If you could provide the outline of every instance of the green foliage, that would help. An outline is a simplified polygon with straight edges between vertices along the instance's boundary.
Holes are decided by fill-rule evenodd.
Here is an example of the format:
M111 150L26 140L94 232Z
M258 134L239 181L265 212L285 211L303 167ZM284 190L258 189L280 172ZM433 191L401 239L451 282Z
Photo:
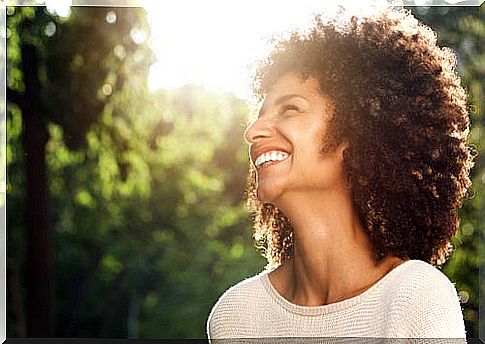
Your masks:
M242 135L247 110L245 104L228 94L212 94L193 86L148 96L141 81L127 76L122 87L115 88L94 122L86 130L86 143L75 151L70 148L71 129L67 123L85 120L80 113L67 115L62 112L82 99L70 97L64 92L57 95L58 102L50 102L56 113L50 113L49 137L46 156L50 183L51 219L55 234L56 305L56 337L205 337L205 320L214 302L227 287L261 269L265 262L251 247L251 234L242 198L247 164ZM23 179L20 112L11 105L9 115L9 176ZM9 191L9 219L13 220L8 230L23 233L24 219L17 215L24 201L23 184L19 181L12 182L18 192ZM71 73L69 77L52 74L43 82L53 90L70 89L81 77L95 73L99 64L90 63L80 74ZM16 270L22 270L24 251L13 250L8 260L19 265ZM18 306L10 303L12 324L17 324ZM21 335L16 326L10 326L9 335ZM25 237L19 237L19 248ZM67 30L74 25L66 22ZM48 53L55 56L53 47ZM21 228L14 227L15 219ZM69 53L57 52L62 57Z
M255 250L251 250L250 230L242 198L245 178L234 188L233 174L239 174L246 169L246 162L233 163L230 168L218 166L217 161L234 161L234 156L243 155L242 126L235 127L223 121L219 108L230 109L231 121L242 122L244 114L232 106L238 102L231 96L217 95L218 100L207 104L207 99L217 97L202 91L197 94L206 104L199 104L195 95L187 98L185 89L171 94L156 94L151 100L153 106L164 107L172 129L156 138L154 146L150 146L151 128L156 128L161 116L150 107L137 109L132 106L128 120L142 120L145 124L137 129L117 125L117 118L107 113L103 114L103 124L95 125L88 135L88 147L84 153L70 153L65 146L58 126L51 125L51 141L49 145L51 196L55 202L55 216L57 268L62 278L58 279L58 289L63 291L60 299L75 300L74 292L82 293L83 302L72 318L60 319L58 335L126 337L129 332L130 304L138 304L138 337L204 337L206 317L215 300L228 286L260 269L264 263ZM108 133L122 134L128 129L132 149L125 159L127 165L118 164L116 156L116 145ZM169 104L191 101L201 111L191 117L177 106L158 105L156 99L163 99ZM65 301L57 314L72 314L72 305ZM239 153L219 148L230 144L236 138ZM78 324L75 332L65 332L74 320Z

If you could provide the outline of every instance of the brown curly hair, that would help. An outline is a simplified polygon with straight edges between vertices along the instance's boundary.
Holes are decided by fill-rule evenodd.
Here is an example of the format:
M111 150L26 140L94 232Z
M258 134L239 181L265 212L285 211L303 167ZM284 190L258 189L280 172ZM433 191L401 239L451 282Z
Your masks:
M354 206L373 247L377 261L390 254L405 259L419 259L438 266L445 262L451 251L451 238L456 234L459 222L457 211L471 183L469 176L473 158L467 143L469 127L466 94L455 71L456 63L455 55L450 49L437 47L435 33L428 27L420 23L407 11L395 11L388 9L364 18L354 17L342 24L335 20L325 21L317 14L311 29L304 33L293 32L289 38L277 42L267 59L261 61L254 76L253 91L258 100L262 100L270 88L280 77L289 72L299 72L303 80L311 76L319 81L321 92L332 101L335 111L329 122L328 137L322 138L325 149L334 149L344 140L350 144L343 157L344 172L351 188ZM247 202L253 218L255 245L262 249L270 267L278 266L285 259L293 256L293 229L290 220L272 204L262 202L257 198L255 169L251 164L247 189Z

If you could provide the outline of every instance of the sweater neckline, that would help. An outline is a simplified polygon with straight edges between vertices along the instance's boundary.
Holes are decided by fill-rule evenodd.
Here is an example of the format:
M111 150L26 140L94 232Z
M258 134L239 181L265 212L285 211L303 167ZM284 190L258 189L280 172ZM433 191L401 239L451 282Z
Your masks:
M264 287L270 297L286 310L292 313L309 316L322 315L340 311L357 305L370 297L385 286L386 283L396 274L406 266L408 266L421 261L417 260L408 260L394 268L362 293L347 299L333 303L319 306L303 306L292 303L281 295L272 284L269 278L269 271L265 271L262 273L261 280Z

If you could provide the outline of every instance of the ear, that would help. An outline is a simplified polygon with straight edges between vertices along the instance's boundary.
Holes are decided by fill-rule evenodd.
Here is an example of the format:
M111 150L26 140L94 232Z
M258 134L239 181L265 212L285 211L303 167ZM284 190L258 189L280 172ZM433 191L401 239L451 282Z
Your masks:
M346 140L342 140L344 141L338 146L337 151L339 160L342 165L342 170L344 177L344 185L345 189L350 190L352 189L352 185L347 174L345 172L343 165L344 161L344 157L350 147L350 143Z
M336 150L338 155L341 161L342 160L343 162L345 151L347 151L350 146L349 142L345 139L344 139L337 148Z

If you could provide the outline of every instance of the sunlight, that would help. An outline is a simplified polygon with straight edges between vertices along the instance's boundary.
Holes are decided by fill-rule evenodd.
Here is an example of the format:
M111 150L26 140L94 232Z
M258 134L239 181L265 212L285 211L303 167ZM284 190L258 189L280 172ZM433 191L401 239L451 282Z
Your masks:
M56 13L58 16L66 18L70 15L70 12L71 0L46 0L45 3L47 11L52 14Z
M234 92L239 98L248 98L250 94L249 87L250 64L264 53L267 40L275 33L287 32L291 29L304 26L311 18L312 13L321 13L331 15L343 7L350 13L360 13L373 6L385 4L387 2L372 0L332 1L310 0L296 2L285 2L274 0L259 1L253 0L236 2L216 0L200 1L181 0L177 2L155 1L146 1L142 4L147 10L152 33L148 41L158 60L150 69L149 84L151 90L179 87L188 83L198 84L211 89Z

